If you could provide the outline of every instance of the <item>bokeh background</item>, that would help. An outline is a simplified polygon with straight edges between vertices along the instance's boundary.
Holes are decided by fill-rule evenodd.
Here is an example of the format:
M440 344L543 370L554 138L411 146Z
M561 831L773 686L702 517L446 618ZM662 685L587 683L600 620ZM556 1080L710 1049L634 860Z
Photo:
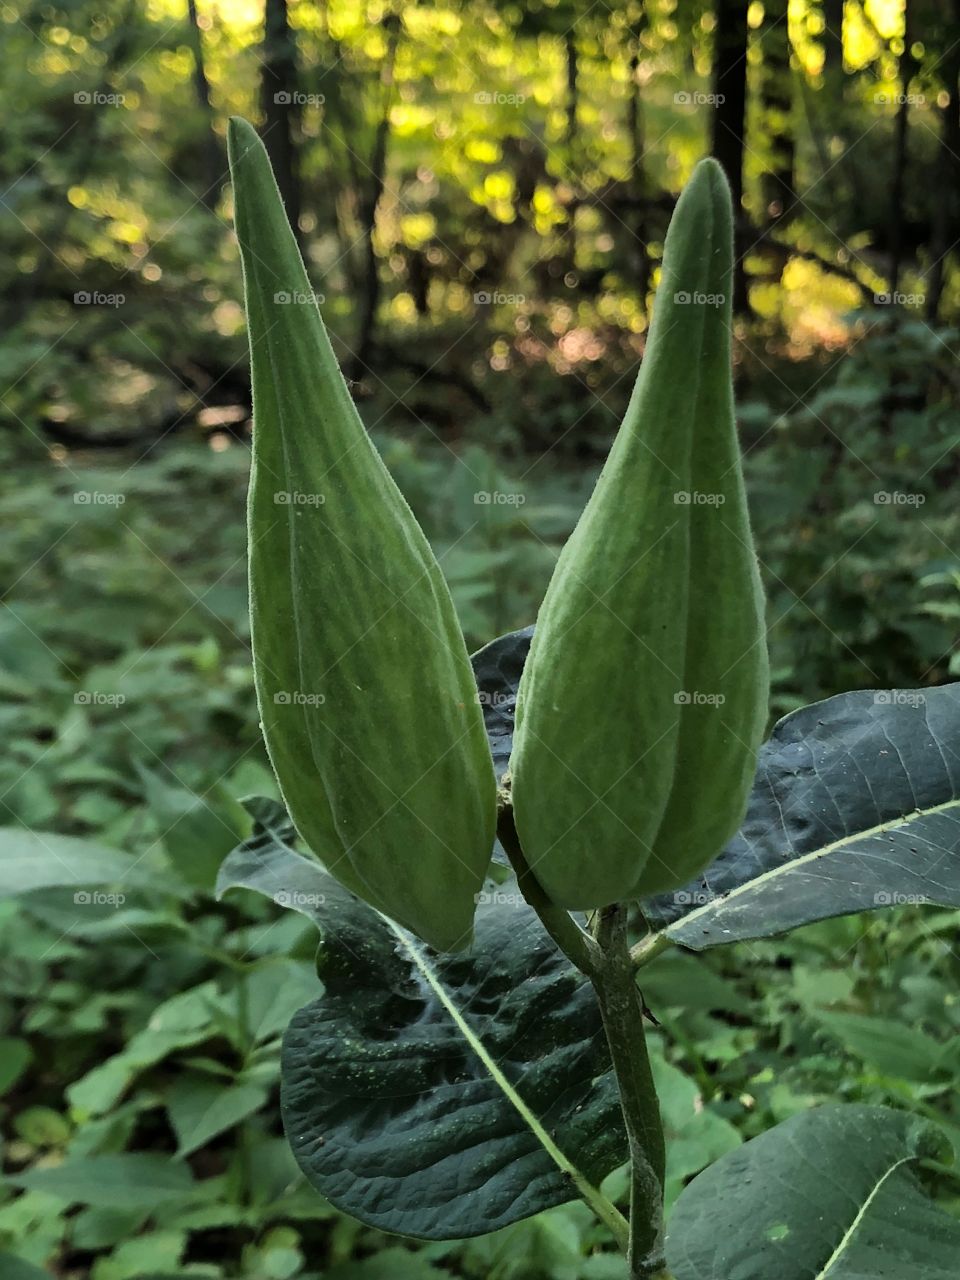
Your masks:
M602 1280L622 1274L586 1210L573 1205L479 1241L422 1247L359 1227L302 1185L280 1134L276 1095L278 1037L288 1016L315 993L312 930L265 903L211 895L217 865L247 828L239 797L274 792L257 731L245 609L243 500L251 431L248 367L224 140L227 117L241 113L259 125L359 410L439 554L472 647L530 620L619 423L643 349L669 212L698 158L712 151L727 170L738 203L735 350L738 419L769 608L775 715L846 688L926 686L956 677L960 593L956 447L960 433L960 2L956 0L562 0L552 3L364 3L359 0L15 0L2 6L0 478L0 820L7 833L41 832L50 858L74 858L62 836L121 851L152 877L99 899L76 882L0 898L0 1275L112 1280L167 1276ZM645 996L662 1024L652 1039L671 1146L670 1195L711 1159L800 1108L830 1097L903 1103L955 1124L959 963L950 948L958 915L910 909L828 923L698 961L666 955L651 968ZM55 1194L36 1172L71 1169Z

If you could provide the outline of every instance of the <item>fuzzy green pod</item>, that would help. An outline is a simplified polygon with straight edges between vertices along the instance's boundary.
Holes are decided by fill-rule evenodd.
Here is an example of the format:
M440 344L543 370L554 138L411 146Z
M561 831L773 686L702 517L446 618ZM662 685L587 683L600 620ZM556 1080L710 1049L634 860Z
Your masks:
M511 768L515 822L525 858L552 901L569 909L589 909L682 885L705 866L734 832L742 818L767 717L768 673L762 593L750 529L733 410L731 366L732 213L728 186L719 165L708 159L699 165L678 203L667 237L653 323L632 399L601 476L549 584L521 682Z
M445 581L423 533L377 453L356 412L325 331L262 144L249 123L234 119L229 126L229 152L244 279L254 398L254 439L248 510L250 601L255 680L265 741L288 810L303 840L344 885L439 949L456 950L470 943L475 906L495 841L496 783L465 643Z

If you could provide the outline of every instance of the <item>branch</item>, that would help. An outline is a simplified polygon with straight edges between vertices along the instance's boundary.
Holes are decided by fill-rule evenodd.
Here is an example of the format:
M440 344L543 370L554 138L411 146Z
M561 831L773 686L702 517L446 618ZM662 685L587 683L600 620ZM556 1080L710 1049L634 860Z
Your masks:
M825 270L853 284L857 287L865 301L873 304L874 290L862 281L852 270L832 261L813 250L805 250L777 239L768 231L763 233L754 241L753 248L766 248L771 249L784 260L792 256L816 263Z

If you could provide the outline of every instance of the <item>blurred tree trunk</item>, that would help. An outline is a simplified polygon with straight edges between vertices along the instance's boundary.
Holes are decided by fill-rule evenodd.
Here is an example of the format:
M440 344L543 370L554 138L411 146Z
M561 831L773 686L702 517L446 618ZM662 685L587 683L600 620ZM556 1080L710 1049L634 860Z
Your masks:
M930 248L932 263L927 281L926 316L932 322L938 319L948 256L953 243L960 237L960 218L957 213L960 202L960 0L951 0L952 13L946 27L946 50L941 66L945 91L948 96L940 112L939 156L940 198L934 201L932 242Z
M791 46L788 23L788 0L766 0L760 42L763 59L761 66L761 98L765 124L769 139L770 161L762 180L763 198L766 217L769 223L784 224L792 215L796 199L795 176L795 149L793 123L793 73L791 67Z
M578 99L579 63L574 26L564 33L564 41L566 76L566 121L565 138L568 178L572 193L566 208L566 223L563 236L563 254L565 271L575 272L577 260L576 220L579 202L576 193L579 177L575 165L578 142Z
M900 61L900 77L901 91L895 124L893 168L890 191L889 222L889 292L894 295L898 290L902 268L903 250L904 213L903 205L905 177L909 154L909 139L908 134L910 85L916 70L916 63L911 50L913 35L911 0L904 0L904 48Z
M818 91L813 91L810 77L803 71L795 78L810 138L816 151L820 172L816 184L826 198L824 203L844 204L850 200L848 184L843 180L849 166L836 163L842 152L847 150L850 122L846 106L846 80L843 55L844 5L841 0L821 0L818 6L824 25L821 41L823 55L822 84Z
M203 155L207 182L200 201L212 211L217 205L226 175L221 147L214 129L214 115L211 107L209 88L204 59L202 37L195 0L187 0L189 35L194 63L193 76L194 86L204 123Z
M650 288L651 266L647 245L646 179L644 161L644 146L645 136L640 69L641 39L647 24L647 13L644 5L630 33L628 66L630 91L627 101L627 125L631 158L628 184L632 213L630 220L636 263L637 287L643 306Z
M11 323L16 323L26 300L34 300L38 281L44 289L51 289L55 266L66 266L65 260L60 256L68 229L75 212L74 206L67 199L57 198L54 205L56 214L50 226L46 227L33 272L17 272L0 307L10 307ZM69 137L69 145L62 150L66 177L62 189L83 185L102 145L100 131L106 122L107 112L90 109L80 113L79 122L62 135L63 142ZM138 0L127 0L106 45L106 53L95 89L96 94L109 94L114 74L133 56L138 36ZM79 282L75 271L67 267L72 281ZM48 149L52 152L59 147L55 141Z
M846 0L822 0L822 14L824 22L824 29L822 41L824 54L823 73L826 80L834 85L842 83L844 70L843 53L844 9Z
M393 97L395 63L400 30L400 21L396 14L388 13L382 20L387 36L387 47L380 73L380 80L383 96L380 116L377 124L369 169L370 173L361 198L360 219L363 233L364 253L364 272L357 345L351 367L352 379L358 382L368 367L376 336L376 322L381 293L381 286L375 244L376 216L384 189L390 130L390 115Z
M287 214L296 237L300 240L299 220L301 209L301 199L295 135L299 112L296 41L288 19L287 0L265 0L265 18L261 57L261 99L264 122L262 134Z
M362 137L364 125L360 103L363 90L348 69L347 51L341 41L331 34L328 5L324 3L320 5L325 36L317 88L324 96L324 121L328 172L337 192L333 204L334 220L340 251L338 256L352 296L359 297L363 287L363 267L354 248L360 236L359 210L364 184L359 157L366 147Z
M748 5L741 0L717 0L715 12L716 20L712 90L715 98L712 116L711 152L724 169L730 183L733 202L735 253L733 306L738 315L749 312L749 302L743 257L747 247L747 229L742 205L744 141L747 83Z

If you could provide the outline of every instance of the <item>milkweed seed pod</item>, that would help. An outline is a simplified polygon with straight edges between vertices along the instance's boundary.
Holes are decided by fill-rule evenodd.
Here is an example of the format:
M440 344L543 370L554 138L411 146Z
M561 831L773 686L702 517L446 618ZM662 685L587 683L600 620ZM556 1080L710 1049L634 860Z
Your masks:
M493 848L497 789L465 643L444 578L421 529L379 457L357 414L325 331L262 144L249 123L233 119L228 136L237 228L243 266L254 397L253 459L249 495L249 570L254 670L264 737L285 803L302 839L346 887L439 949L458 949L470 942L475 904Z
M761 587L750 529L733 410L731 363L732 218L729 191L720 166L710 159L700 163L678 202L665 244L663 270L645 355L627 413L593 493L549 583L521 682L511 769L515 822L526 860L553 902L570 909L588 909L682 885L706 865L735 831L743 814L767 715L768 673Z

